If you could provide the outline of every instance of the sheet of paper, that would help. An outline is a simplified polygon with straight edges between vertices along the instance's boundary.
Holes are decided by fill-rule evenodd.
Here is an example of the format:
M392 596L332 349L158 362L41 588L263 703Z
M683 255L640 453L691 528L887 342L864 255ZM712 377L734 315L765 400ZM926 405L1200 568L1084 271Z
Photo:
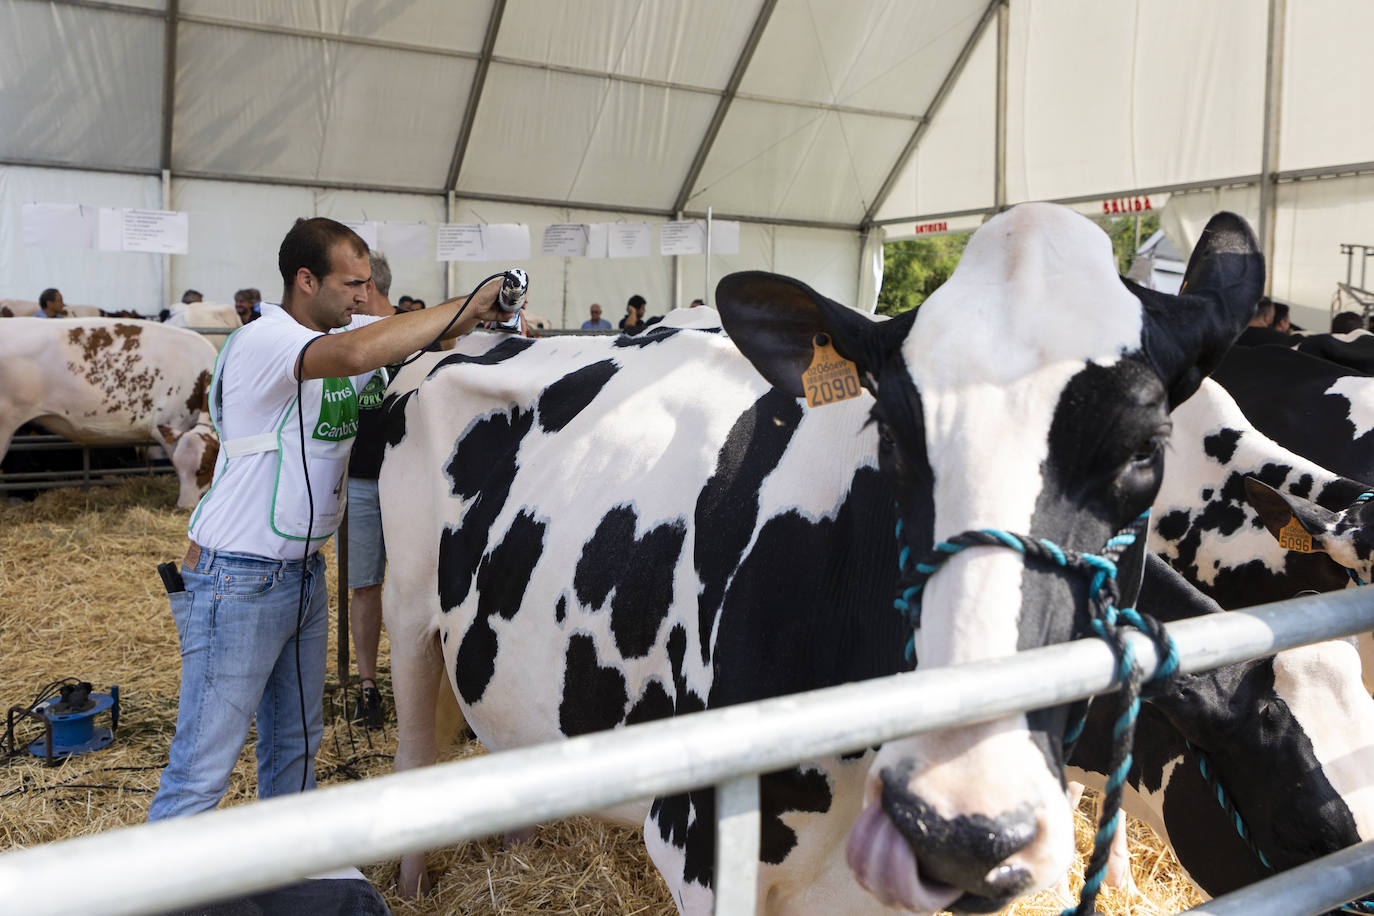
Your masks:
M486 260L512 261L529 260L531 251L529 227L523 224L482 224L482 234Z
M96 208L77 204L57 204L32 203L23 205L21 216L23 243L25 247L56 248L91 248L97 219Z
M378 223L374 221L361 221L339 220L342 224L354 230L367 244L371 248L378 248Z
M541 255L550 256L583 256L587 255L590 227L586 224L554 224L546 227L543 234L541 246Z
M651 254L652 228L649 223L616 222L608 225L608 253L611 258L628 257L646 257Z
M705 222L700 220L667 222L660 227L660 254L665 256L701 254L705 246Z
M436 261L484 260L484 255L482 240L481 226L476 224L454 224L442 223L437 227L436 248Z
M122 250L166 254L186 254L188 250L189 222L188 214L184 212L134 209L123 209L122 213Z
M430 233L428 224L423 222L388 222L379 223L378 246L379 250L389 257L420 258L429 256Z
M595 259L603 259L608 257L608 249L609 227L615 224L597 223L588 225L588 242L586 256Z
M100 208L98 219L98 249L102 251L123 251L123 210L118 208Z

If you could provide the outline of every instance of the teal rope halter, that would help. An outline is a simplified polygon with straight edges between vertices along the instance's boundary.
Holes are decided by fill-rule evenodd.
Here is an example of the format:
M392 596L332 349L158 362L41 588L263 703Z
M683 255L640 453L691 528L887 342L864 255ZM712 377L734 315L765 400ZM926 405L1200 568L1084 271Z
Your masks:
M1159 622L1131 608L1118 608L1117 560L1144 530L1148 522L1148 510L1108 541L1100 555L1066 550L1046 539L1034 539L995 529L969 531L938 543L928 555L910 567L910 548L902 543L899 558L902 590L894 605L914 631L907 646L907 661L914 661L914 632L920 626L921 600L925 585L950 557L970 547L999 546L1016 550L1027 559L1089 573L1090 630L1108 643L1117 659L1118 715L1113 731L1113 750L1100 821L1078 906L1061 916L1091 916L1104 874L1112 840L1120 824L1123 787L1133 762L1132 751L1142 685L1170 679L1178 670L1178 655L1172 639ZM1133 648L1125 637L1127 626L1143 632L1154 642L1160 663L1149 677L1137 665ZM1063 740L1068 749L1082 733L1087 710L1066 732ZM901 544L900 515L896 534Z

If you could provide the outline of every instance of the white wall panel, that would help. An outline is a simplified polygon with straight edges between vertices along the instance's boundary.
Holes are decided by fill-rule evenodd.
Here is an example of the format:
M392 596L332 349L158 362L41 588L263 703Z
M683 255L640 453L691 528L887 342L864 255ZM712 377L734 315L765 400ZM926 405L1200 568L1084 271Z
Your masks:
M602 0L595 5L595 16L584 3L550 3L545 0L511 0L506 7L495 49L498 56L715 89L724 89L763 0L662 0L651 4L633 0Z
M1374 142L1369 138L1370 113L1374 108L1369 89L1374 85L1374 58L1369 49L1374 30L1374 4L1346 2L1342 0L1304 0L1288 3L1282 119L1283 129L1278 162L1281 169L1295 169L1374 160Z
M396 0L380 3L370 0L313 0L309 2L281 2L277 0L182 0L179 7L182 14L272 26L352 36L467 52L479 52L493 0Z
M94 207L161 208L161 187L157 178L96 172L0 166L0 298L35 300L43 289L56 286L69 304L95 305L110 311L128 309L150 314L160 309L162 267L161 255L76 249L30 248L23 245L22 206L29 203L66 203Z
M172 208L189 213L190 227L189 254L172 258L172 300L178 300L186 288L199 290L207 301L232 303L235 290L255 286L267 301L281 301L282 283L276 261L280 243L297 218L314 216L314 193L311 189L202 180L179 180L173 183Z
M158 168L160 159L164 23L159 17L56 5L26 0L0 1L0 158L108 167Z
M403 295L424 299L428 306L444 300L446 266L435 260L434 243L435 226L445 221L446 199L439 195L416 195L322 190L315 193L315 215L350 221L365 220L378 221L423 222L429 225L430 242L427 252L422 257L400 257L381 248L392 268L393 280L390 296L393 303Z

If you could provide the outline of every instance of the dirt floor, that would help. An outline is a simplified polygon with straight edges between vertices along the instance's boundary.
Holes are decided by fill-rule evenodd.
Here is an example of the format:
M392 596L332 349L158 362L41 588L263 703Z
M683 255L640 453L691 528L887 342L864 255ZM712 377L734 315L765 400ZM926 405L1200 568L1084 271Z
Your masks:
M67 677L92 682L98 693L119 685L122 717L111 747L49 769L29 754L0 754L0 851L89 834L143 822L175 727L179 666L176 634L155 566L184 554L187 512L175 510L175 481L165 478L128 481L116 487L49 491L30 503L0 505L0 638L5 664L0 667L0 705L27 706L51 683ZM436 892L420 901L402 900L397 893L395 862L357 863L399 916L427 914L670 914L675 912L665 887L644 852L640 832L577 818L540 827L533 841L504 850L498 837L429 853L428 861ZM395 738L385 637L380 658L380 685L388 706L387 728L373 733L351 726L335 672L332 632L326 700L326 731L316 770L321 785L363 779L390 773ZM1107 888L1097 905L1106 914L1172 914L1200 902L1170 853L1143 824L1130 823L1136 893ZM255 780L250 737L233 776L224 807L253 801ZM1058 916L1065 903L1045 892L1008 911L1019 916ZM1086 799L1078 817L1079 847L1085 850L1093 831ZM24 723L16 729L20 749L40 735L35 724ZM483 753L481 746L469 740L458 744L454 757ZM101 715L95 725L108 727L108 716Z

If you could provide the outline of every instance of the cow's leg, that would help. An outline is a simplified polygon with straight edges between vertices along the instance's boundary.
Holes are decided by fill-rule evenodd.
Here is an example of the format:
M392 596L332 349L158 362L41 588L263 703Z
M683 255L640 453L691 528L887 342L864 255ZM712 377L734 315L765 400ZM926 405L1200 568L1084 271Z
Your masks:
M1052 889L1057 898L1067 906L1071 906L1076 903L1070 885L1067 871ZM1070 780L1067 784L1067 796L1070 808L1073 812L1077 810L1086 787L1081 783Z
M697 882L688 881L688 858L709 862L714 859L714 821L705 833L690 830L688 825L694 821L696 813L689 800L704 793L690 793L676 796L657 798L644 822L645 845L651 859L664 879L681 916L710 916L714 909L714 896L710 889ZM700 844L700 849L687 850L688 844Z
M391 582L394 577L389 577L383 593L383 612L391 646L392 680L398 727L398 743L393 767L398 772L436 763L438 751L436 736L436 699L438 690L450 690L443 676L443 659L438 635L426 613L414 613L415 608L395 607L405 600L395 595L396 589ZM402 896L411 897L427 893L430 888L423 852L408 854L401 859L398 885Z
M1104 885L1126 890L1132 893L1138 893L1133 877L1130 865L1130 858L1124 812L1119 826L1113 838L1104 877Z

